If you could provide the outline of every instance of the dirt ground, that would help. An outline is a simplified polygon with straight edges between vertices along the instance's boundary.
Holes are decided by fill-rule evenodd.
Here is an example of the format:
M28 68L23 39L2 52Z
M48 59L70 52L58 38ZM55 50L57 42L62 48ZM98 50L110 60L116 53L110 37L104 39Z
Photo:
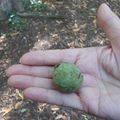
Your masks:
M7 79L5 71L11 64L19 63L19 58L25 53L31 50L39 50L54 49L75 48L79 48L95 46L102 46L110 43L101 29L99 29L96 20L96 12L100 4L104 2L108 4L116 13L116 14L120 16L120 0L65 0L57 2L48 2L50 11L54 11L60 13L58 14L64 15L66 19L63 21L54 20L30 19L30 23L28 27L24 31L20 32L15 32L11 33L11 37L6 37L6 34L9 33L9 28L6 26L0 26L0 120L101 120L103 119L90 115L84 113L84 112L67 107L52 105L44 103L38 103L24 99L22 95L22 92L16 89L7 86Z

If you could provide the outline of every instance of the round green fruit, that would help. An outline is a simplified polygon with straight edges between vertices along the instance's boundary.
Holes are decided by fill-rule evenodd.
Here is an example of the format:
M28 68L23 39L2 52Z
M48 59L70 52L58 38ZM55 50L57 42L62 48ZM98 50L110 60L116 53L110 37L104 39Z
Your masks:
M63 92L71 93L76 91L81 87L83 80L83 76L80 71L79 68L78 68L73 64L63 63L61 64L56 67L55 67L53 75L53 82L58 89Z

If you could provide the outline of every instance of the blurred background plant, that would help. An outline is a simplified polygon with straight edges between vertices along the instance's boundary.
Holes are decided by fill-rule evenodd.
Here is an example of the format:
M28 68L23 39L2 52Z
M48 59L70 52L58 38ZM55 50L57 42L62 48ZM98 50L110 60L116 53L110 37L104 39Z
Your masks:
M8 26L9 24L10 31L23 31L26 27L27 29L27 27L29 23L28 19L24 18L22 18L19 16L18 16L16 12L18 12L14 10L10 12L8 22ZM31 12L39 12L39 13L44 11L47 10L47 4L44 3L40 0L22 0L23 4L23 6L25 9L25 11L30 13Z
M15 14L12 13L9 18L9 26L10 30L18 31L22 31L23 30L27 27L28 23L27 19L23 18L20 17Z
M27 11L35 11L40 12L46 10L47 10L47 3L46 5L43 1L42 3L42 0L22 0L23 2L24 7L26 10Z

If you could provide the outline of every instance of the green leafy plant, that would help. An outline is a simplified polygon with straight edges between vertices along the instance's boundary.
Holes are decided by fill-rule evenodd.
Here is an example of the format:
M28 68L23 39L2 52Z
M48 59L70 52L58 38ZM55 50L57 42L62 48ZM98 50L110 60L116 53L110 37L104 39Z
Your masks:
M9 15L9 25L12 32L12 30L19 31L23 31L27 26L29 24L28 19L24 18L22 18L17 15L15 10L13 10ZM35 12L39 12L47 9L47 5L41 2L39 1L41 0L22 0L23 2L24 7L26 12L32 12L30 11Z
M27 19L23 18L20 17L15 14L11 14L9 18L9 25L11 30L20 31L24 30L27 26L28 24L28 23Z
M35 11L40 12L46 10L47 10L47 5L45 4L40 0L23 0L23 4L26 10L29 11Z

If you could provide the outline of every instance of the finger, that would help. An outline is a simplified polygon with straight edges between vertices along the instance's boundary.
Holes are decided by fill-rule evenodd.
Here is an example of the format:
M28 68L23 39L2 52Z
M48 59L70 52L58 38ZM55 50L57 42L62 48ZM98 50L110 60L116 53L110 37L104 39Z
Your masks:
M57 50L41 51L34 51L27 53L21 57L20 61L22 64L31 65L52 65L59 64L63 62L65 62L74 63L76 59L76 55L77 56L79 52L78 49L70 49L72 50L68 49L70 50Z
M54 87L52 83L52 80L51 79L43 78L35 77L31 76L19 75L13 75L15 76L11 76L8 80L8 85L9 85L16 88L24 89L30 87L39 87L49 89L54 89Z
M11 76L8 80L8 84L13 87L18 88L24 89L27 88L32 87L36 87L48 89L56 89L55 85L53 84L52 79L43 78L30 76L22 75L15 75ZM97 86L97 84L95 78L92 76L87 74L83 74L83 78L84 80L81 87L93 87Z
M29 99L36 100L34 101L46 102L51 104L55 104L60 105L67 106L75 108L82 109L82 105L78 96L74 93L70 94L65 94L64 92L64 94L54 90L50 90L41 88L37 88L31 87L33 88L29 88L24 91L24 96Z
M15 75L29 75L39 77L47 78L51 78L53 73L54 68L49 66L28 66L20 64L16 65L14 65L9 68L8 69L6 72L8 76Z
M96 50L97 48L95 47L90 48L75 49L55 50L41 51L37 51L26 53L21 59L21 63L23 64L30 65L34 66L33 65L37 66L54 65L62 63L62 62L73 63L78 67L79 67L82 73L98 74L96 73L98 73L97 66L98 62L96 58L97 58Z
M116 54L120 53L119 51L120 45L120 20L117 15L113 12L111 10L106 4L102 4L98 10L98 13L97 17L98 15L98 20L99 24L103 29L106 33L108 37L111 41L111 44L113 49L115 53Z

